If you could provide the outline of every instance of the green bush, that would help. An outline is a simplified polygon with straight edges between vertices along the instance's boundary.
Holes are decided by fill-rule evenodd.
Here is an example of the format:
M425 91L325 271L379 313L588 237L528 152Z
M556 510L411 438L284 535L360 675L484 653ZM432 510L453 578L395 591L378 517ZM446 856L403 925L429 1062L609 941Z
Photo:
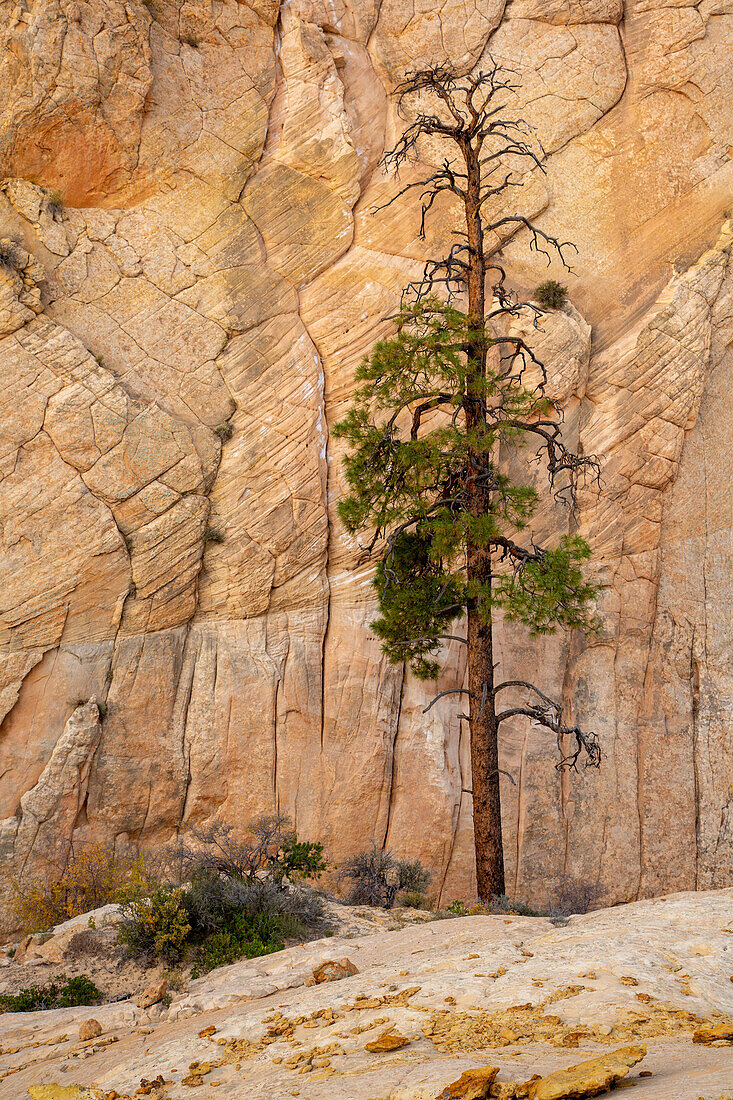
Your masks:
M458 916L469 916L506 915L535 917L549 915L545 913L539 912L523 902L513 900L505 895L494 895L488 903L475 902L468 905L460 900L455 900L448 906L435 913L436 919L447 919Z
M194 958L191 974L195 978L217 967L231 964L241 958L254 958L283 949L286 939L304 935L305 929L295 920L287 916L272 916L265 914L253 914L242 911L229 920L227 927L208 936L200 945Z
M281 887L267 880L246 881L206 871L195 874L183 900L194 935L204 936L230 929L232 922L243 913L254 920L274 918L295 922L301 928L323 928L327 922L324 903L320 897L311 891L295 886Z
M422 893L429 882L431 875L418 859L397 860L399 879L399 889L402 891Z
M547 280L537 287L535 293L535 298L544 309L560 309L565 303L567 299L568 293L567 287L555 280Z
M305 937L312 929L327 930L328 924L322 899L311 891L300 887L280 885L268 879L243 879L199 868L183 898L192 930L192 942L197 945L193 966L194 976L243 957L252 958L282 949L287 939Z
M267 879L250 881L226 875L204 867L194 871L187 887L160 886L148 897L134 899L124 906L118 939L135 956L175 963L181 959L187 947L193 952L194 970L199 974L244 957L251 958L281 949L287 939L305 937L311 929L326 930L328 926L323 900L311 891L293 885L280 885Z
M534 917L542 915L536 910L527 904L522 902L513 900L505 895L493 895L490 905L490 909L492 913L504 913L519 916L527 916Z
M405 907L418 909L429 910L434 907L434 900L419 891L407 891L400 896L400 904Z
M270 873L273 880L280 882L287 880L292 882L302 879L318 878L328 868L328 863L323 853L323 846L321 842L299 841L295 835L285 841L280 857L272 863Z
M11 1012L23 1012L94 1004L100 999L101 993L94 983L85 975L80 975L70 978L62 975L42 986L33 986L22 990L16 994L0 994L0 1009Z
M123 906L123 916L118 935L118 941L126 946L134 956L162 959L170 963L179 960L191 929L184 900L184 890L180 887L159 886L149 896L131 900Z
M329 927L323 900L313 892L295 884L296 879L318 877L327 866L321 843L299 841L287 818L275 814L252 823L244 840L235 839L229 826L217 825L196 830L167 850L157 878L163 881L187 881L186 886L158 886L143 897L132 898L125 906L118 939L136 956L176 963L185 954L199 974L242 957L253 957L281 949L287 939L306 936L314 928L326 933Z

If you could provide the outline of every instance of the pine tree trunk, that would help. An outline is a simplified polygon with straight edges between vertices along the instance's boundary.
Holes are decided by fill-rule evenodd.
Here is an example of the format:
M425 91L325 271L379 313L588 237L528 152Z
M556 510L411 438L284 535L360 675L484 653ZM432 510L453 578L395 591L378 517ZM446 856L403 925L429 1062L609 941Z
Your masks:
M485 594L482 608L477 598L470 598L468 605L468 685L470 693L469 718L472 776L474 837L478 893L481 900L487 901L495 894L504 894L505 890L498 755L498 731L494 693L493 632L490 601ZM466 202L466 224L469 249L468 312L473 322L482 330L485 323L485 267L480 203L481 169L477 153L467 143L463 150L467 169ZM466 405L466 426L469 431L481 432L486 426L485 396L483 390L486 368L486 349L483 341L479 346L466 348L469 367L468 390ZM486 454L471 453L467 481L470 511L480 516L491 509L490 492L475 479L486 465ZM492 579L491 549L478 547L469 539L467 545L467 580L481 585L490 594Z
M473 798L473 815L478 895L482 901L488 901L495 894L505 894L500 791L498 768L498 731L493 693L494 677L493 662L492 623L484 621L476 604L472 600L468 612L468 684L470 693L470 740ZM491 584L490 552L469 546L468 578Z

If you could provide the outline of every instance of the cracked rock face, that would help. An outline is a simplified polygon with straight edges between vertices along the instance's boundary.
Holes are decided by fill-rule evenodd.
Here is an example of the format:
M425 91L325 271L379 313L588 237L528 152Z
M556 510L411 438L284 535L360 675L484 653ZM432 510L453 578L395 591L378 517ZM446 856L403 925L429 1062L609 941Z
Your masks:
M504 247L513 282L524 295L549 275L568 282L573 306L547 317L538 338L571 442L603 460L603 493L582 498L577 522L592 545L603 632L594 640L503 635L497 640L503 678L533 677L602 737L606 758L600 774L558 775L548 739L522 725L504 729L506 851L511 892L539 906L565 898L613 902L674 889L723 886L733 879L731 567L730 408L733 327L730 229L733 13L728 5L574 0L405 5L402 0L124 1L19 0L0 27L0 244L9 260L0 264L0 720L0 855L6 867L45 867L70 840L114 838L121 847L163 843L186 826L219 818L237 823L279 808L339 860L372 841L428 863L443 903L473 892L469 753L453 695L422 714L430 689L385 662L367 626L375 614L368 569L336 521L341 452L328 430L347 408L355 366L388 326L402 288L460 224L455 207L437 204L426 242L419 238L419 212L403 198L374 215L402 186L378 166L399 125L389 93L413 64L446 60L465 72L495 58L521 73L517 104L548 149L547 174L528 174L511 197L519 210L579 249L571 276L536 263L519 237ZM108 706L97 735L71 749L79 702L94 696ZM463 655L453 642L438 689L461 683ZM570 517L548 503L537 524L543 534L566 530ZM31 806L40 789L51 810L38 830Z

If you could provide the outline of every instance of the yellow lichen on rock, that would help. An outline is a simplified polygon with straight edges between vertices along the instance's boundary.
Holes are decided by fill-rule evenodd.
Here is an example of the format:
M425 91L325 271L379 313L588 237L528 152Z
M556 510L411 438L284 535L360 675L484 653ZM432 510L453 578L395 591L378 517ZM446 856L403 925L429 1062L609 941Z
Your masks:
M707 1045L718 1042L724 1042L733 1043L733 1019L718 1023L712 1023L695 1031L693 1035L693 1043Z
M27 1092L33 1100L106 1100L108 1091L76 1085L46 1084L30 1085Z
M529 1100L573 1100L580 1098L595 1096L611 1088L628 1073L629 1069L645 1057L647 1048L643 1045L625 1047L611 1053L596 1057L544 1077L530 1085L528 1091Z
M396 1032L393 1028L388 1028L374 1040L367 1043L365 1049L372 1053L384 1053L399 1049L410 1044L410 1039Z
M482 1100L492 1094L490 1090L499 1071L499 1067L486 1066L465 1071L460 1078L450 1084L440 1093L439 1100Z

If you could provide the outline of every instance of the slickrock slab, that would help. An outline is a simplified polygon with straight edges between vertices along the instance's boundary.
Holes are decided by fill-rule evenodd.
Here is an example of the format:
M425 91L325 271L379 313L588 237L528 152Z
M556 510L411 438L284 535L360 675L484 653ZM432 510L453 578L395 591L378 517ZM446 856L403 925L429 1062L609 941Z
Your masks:
M639 1100L715 1100L733 1081L733 1045L693 1044L693 1034L702 1028L714 1029L733 1020L729 922L733 890L668 897L573 918L562 928L538 918L471 917L420 924L341 941L331 938L216 970L196 982L156 1017L128 1002L93 1009L105 1035L82 1045L77 1030L91 1012L85 1008L0 1016L0 1096L21 1100L30 1084L80 1084L134 1098L144 1081L166 1080L169 1095L180 1100L192 1084L230 1100L289 1100L295 1091L304 1100L336 1095L342 1100L435 1100L463 1078L462 1088L486 1087L475 1075L484 1066L499 1067L488 1094L497 1100L542 1094L536 1081L590 1062L597 1068L596 1086L625 1071L614 1052L626 1047L648 1049L643 1065L652 1077L627 1075ZM348 956L359 972L332 982L307 985L316 965ZM392 1050L368 1048L385 1035L409 1037L409 1044Z

